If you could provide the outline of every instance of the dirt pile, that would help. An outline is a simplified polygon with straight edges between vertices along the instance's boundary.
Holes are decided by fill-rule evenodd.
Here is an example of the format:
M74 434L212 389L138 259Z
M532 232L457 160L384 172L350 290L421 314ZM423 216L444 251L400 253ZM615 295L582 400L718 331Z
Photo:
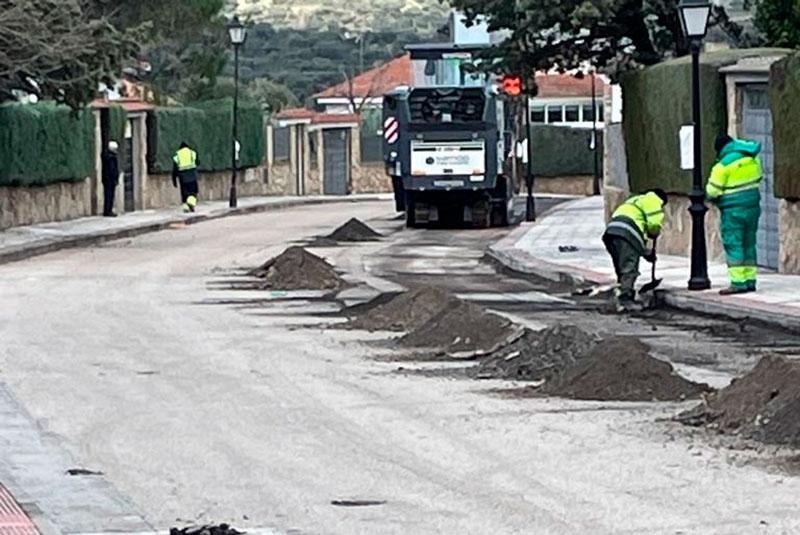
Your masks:
M336 273L332 265L321 258L310 253L301 247L291 247L253 271L249 274L262 280L260 287L264 289L291 290L337 290L346 286L346 282Z
M717 393L707 397L703 404L678 416L678 420L688 425L707 425L712 428L769 443L800 447L800 362L779 356L768 356L763 358L751 372Z
M372 241L379 239L382 236L357 218L352 218L347 222L325 237L331 240L347 242Z
M316 247L327 247L334 246L341 242L348 242L352 243L359 242L377 241L383 236L357 218L351 218L351 219L328 235L323 237L318 238L309 243L309 246Z
M352 318L344 327L348 328L375 331L379 330L401 332L412 331L419 328L443 310L456 307L460 301L454 296L443 290L433 287L419 287L397 295L387 302L366 311Z
M624 337L614 337L600 343L574 365L544 384L542 393L582 400L617 401L658 401L680 400L697 396L703 392L709 390L708 386L691 382L677 375L670 364L652 357L648 346L636 338Z
M398 340L399 346L419 348L438 348L447 353L454 353L484 351L493 351L499 345L510 339L518 330L510 321L497 315L489 313L481 307L466 301L455 299L448 306Z
M598 338L574 326L564 326L558 325L538 332L527 329L522 337L508 346L482 360L479 365L469 369L468 374L476 379L485 379L494 378L527 381L549 380L586 356L599 342Z

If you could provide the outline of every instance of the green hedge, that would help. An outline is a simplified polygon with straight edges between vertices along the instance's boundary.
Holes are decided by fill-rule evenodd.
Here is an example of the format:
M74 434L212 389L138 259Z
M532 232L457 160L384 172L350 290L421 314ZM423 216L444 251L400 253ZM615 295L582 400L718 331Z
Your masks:
M172 157L182 141L186 141L197 151L200 164L199 169L205 171L227 170L231 168L232 134L232 99L224 99L200 103L184 107L158 107L154 112L153 120L148 122L148 128L154 128L150 140L157 152L149 158L155 172L169 172L172 167ZM241 103L239 109L238 137L241 144L239 167L255 167L263 162L265 150L265 141L262 110L257 104Z
M656 65L647 69L626 74L622 77L623 96L623 123L631 191L640 191L659 186L674 193L690 193L692 177L691 171L680 170L679 130L681 126L692 123L691 76L691 58L683 57ZM727 131L725 88L720 69L744 58L775 54L777 49L748 49L702 53L700 69L703 158L702 167L705 175L714 163L713 144L716 136Z
M797 129L800 124L800 55L795 54L773 64L770 75L769 93L773 118L774 168L774 195L780 198L800 198L800 136Z
M85 110L74 114L70 108L49 103L30 105L11 103L0 106L0 185L24 186L43 185L61 181L75 181L84 179L94 173L94 120L91 111Z
M594 159L593 152L590 148L592 130L571 128L566 126L548 125L531 125L534 156L533 161L534 173L540 177L549 177L587 175L594 175ZM600 172L602 172L602 131L598 130L598 144Z

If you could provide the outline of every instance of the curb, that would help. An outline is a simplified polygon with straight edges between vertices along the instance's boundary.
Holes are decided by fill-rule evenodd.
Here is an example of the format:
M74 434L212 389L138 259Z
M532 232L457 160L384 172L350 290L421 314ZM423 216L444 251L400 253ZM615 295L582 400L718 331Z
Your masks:
M339 203L346 203L371 202L383 200L379 195L369 196L334 198L327 199L323 198L289 200L273 203L265 203L242 207L224 209L206 214L201 214L190 216L183 216L177 215L159 222L95 232L85 235L62 238L44 239L37 243L9 248L5 251L0 251L0 264L11 263L65 249L91 246L118 239L133 237L167 229L175 223L190 225L235 216L246 215L263 212L273 209L284 209L297 206Z
M784 313L776 307L764 306L758 308L752 307L743 307L741 303L733 302L724 302L692 295L679 290L663 289L664 303L673 308L707 315L730 318L736 320L755 320L761 323L793 332L800 333L800 317ZM524 251L508 246L512 235L497 244L487 249L487 256L512 271L527 275L532 275L548 280L573 286L581 286L589 284L603 284L614 283L612 279L587 270L582 272L574 268L538 260Z

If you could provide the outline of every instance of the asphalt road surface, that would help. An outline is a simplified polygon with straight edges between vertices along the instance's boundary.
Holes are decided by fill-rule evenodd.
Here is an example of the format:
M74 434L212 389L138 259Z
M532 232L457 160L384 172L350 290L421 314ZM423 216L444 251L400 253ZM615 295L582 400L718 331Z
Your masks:
M441 284L530 324L574 323L599 332L627 332L643 335L684 374L721 385L749 368L766 349L793 353L794 341L767 330L744 331L725 322L666 312L637 320L606 316L573 302L558 287L499 274L481 259L485 246L504 235L504 230L403 230L386 202L299 208L227 219L114 242L95 248L63 251L0 268L0 481L25 492L28 508L63 533L148 532L192 522L226 522L257 533L333 535L485 534L791 534L800 532L800 478L763 462L759 452L731 452L656 419L670 416L687 404L592 403L550 399L508 399L486 394L487 389L502 384L396 374L397 364L369 358L381 349L367 342L383 335L325 329L336 303L315 300L313 295L226 291L224 283L243 268L256 266L298 240L328 232L354 215L389 235L383 242L318 250L351 276L387 290L412 282ZM66 475L69 468L81 468L98 474ZM219 303L240 299L245 306Z

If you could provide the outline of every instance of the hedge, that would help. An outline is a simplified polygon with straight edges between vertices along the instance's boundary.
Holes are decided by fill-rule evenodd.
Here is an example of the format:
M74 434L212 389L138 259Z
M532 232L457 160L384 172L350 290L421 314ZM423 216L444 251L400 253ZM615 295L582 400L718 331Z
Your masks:
M51 103L27 104L8 103L0 106L0 185L15 186L37 186L62 181L72 181L83 180L94 172L95 126L92 111L86 110L75 113L69 108Z
M622 77L623 97L623 125L631 191L640 191L659 186L673 193L689 193L692 185L692 171L680 170L679 129L692 122L691 77L691 58L683 57L656 65L647 69L626 74ZM727 131L725 87L723 78L719 71L722 67L736 63L739 59L776 54L777 49L746 49L702 53L700 69L703 157L702 168L705 176L716 158L712 147L716 136Z
M594 175L594 156L590 146L592 134L591 130L552 125L531 125L534 156L533 161L534 174L541 177L549 177L587 175ZM598 164L602 166L602 132L598 129Z
M800 199L800 137L797 130L800 123L800 55L795 54L773 64L770 74L769 92L773 121L774 195L779 198Z
M149 160L154 172L168 173L172 167L172 156L184 140L198 152L199 169L203 171L231 170L232 142L232 99L205 102L183 107L160 107L155 110L152 120L148 122L148 128L151 128L150 147L155 147L155 155L151 154ZM250 103L242 103L239 108L238 138L241 144L239 167L255 167L263 162L265 150L263 114L260 106Z

